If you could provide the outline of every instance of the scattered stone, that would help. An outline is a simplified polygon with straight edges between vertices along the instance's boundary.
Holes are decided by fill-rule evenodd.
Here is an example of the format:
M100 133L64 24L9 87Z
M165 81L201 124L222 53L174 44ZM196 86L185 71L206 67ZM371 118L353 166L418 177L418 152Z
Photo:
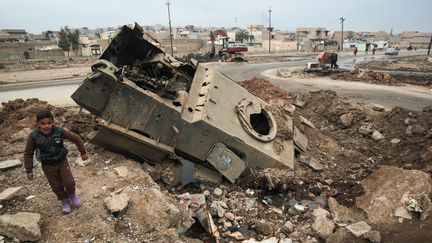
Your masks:
M211 194L209 190L205 190L203 193L204 196L207 197L211 195L209 194Z
M342 115L339 118L340 122L344 128L347 128L351 126L352 122L354 117L352 113L346 113Z
M294 226L292 222L290 221L286 221L283 226L282 229L283 232L287 235L291 234L294 230Z
M41 237L41 233L39 225L41 217L41 215L36 213L21 212L13 215L8 214L0 215L0 234L5 236L9 238L15 238L21 241L38 241Z
M246 238L241 232L237 231L232 233L230 232L226 232L225 235L233 238L239 241L245 240Z
M128 206L130 199L130 197L125 193L120 193L122 194L115 195L104 200L106 208L107 208L109 212L115 216L119 216L125 213L126 210Z
M420 136L425 135L427 130L421 125L416 124L411 127L411 131L412 135L418 135Z
M219 201L213 201L210 205L209 210L211 215L214 216L218 216L219 218L223 218L225 214L226 211L225 210L221 205L221 202Z
M294 105L299 107L302 108L305 104L306 102L301 100L297 98L296 99L294 102Z
M391 143L394 144L399 144L401 140L397 138L395 138L391 140Z
M328 185L331 185L334 181L331 179L327 179L323 181Z
M5 161L1 161L0 164L0 171L11 169L13 168L22 166L22 164L20 160L7 160Z
M370 135L368 134L372 133L372 124L363 124L358 130L359 133L365 136Z
M234 221L235 219L235 215L233 213L227 212L226 214L225 212L225 216L224 214L225 218L226 218L231 221Z
M0 235L0 243L4 243L5 237Z
M385 110L385 107L381 105L377 104L373 104L373 109L372 107L373 110L381 112Z
M237 206L237 204L235 200L231 199L230 200L229 199L227 203L228 207L228 208L233 209L235 209Z
M34 198L36 198L36 196L32 195L29 196L24 199L26 200L30 200Z
M315 128L315 125L309 120L302 116L298 117L300 118L300 120L302 123L307 125L312 128Z
M320 208L319 208L312 210L312 215L315 217L314 222L312 225L312 229L323 239L327 239L333 232L335 228L335 224L329 219L328 220L327 215L329 215L329 212L324 209Z
M114 168L115 171L118 176L123 177L127 177L129 174L129 170L127 166L122 166Z
M13 187L5 189L4 191L0 193L0 203L8 202L9 201L18 199L19 200L25 200L25 199L29 193L27 188L22 186L18 187Z
M378 141L383 139L385 137L378 131L374 131L372 134L372 138L374 141Z
M410 170L413 169L413 165L411 164L405 164L401 167L404 169Z
M357 222L363 220L363 217L352 208L347 208L341 205L337 202L335 198L331 197L328 200L328 204L330 211L334 216L333 220L338 223L348 223Z
M365 222L363 221L361 221L347 226L346 227L349 231L357 237L359 237L368 232L372 230L371 226L369 225Z
M320 171L324 169L324 167L317 161L313 158L305 155L300 155L299 159L300 161L301 162L309 166L315 171Z
M379 232L375 230L371 230L371 231L364 233L363 236L364 238L369 240L370 242L375 243L380 243L381 241L381 236Z
M412 135L412 126L408 126L405 131L405 134L410 135Z
M432 180L429 174L416 170L405 170L400 168L389 166L384 166L374 172L368 177L362 181L362 187L364 188L365 194L356 199L356 206L367 214L369 222L373 224L380 224L397 223L397 219L392 216L397 207L405 207L409 198L419 198L423 195L427 195L432 192Z
M222 189L219 188L215 188L213 192L213 193L216 197L220 197L224 194L223 193Z
M264 220L259 220L261 221L255 221L255 228L256 232L262 235L266 236L271 234L272 232L273 234L273 227L271 223Z

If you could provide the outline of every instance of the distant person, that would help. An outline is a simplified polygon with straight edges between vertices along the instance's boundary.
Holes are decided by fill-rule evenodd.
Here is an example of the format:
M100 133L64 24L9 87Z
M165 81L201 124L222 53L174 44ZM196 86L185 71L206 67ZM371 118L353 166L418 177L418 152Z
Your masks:
M67 157L68 151L64 145L63 140L66 139L75 143L81 155L82 160L87 160L88 156L82 141L78 135L64 128L58 127L54 125L54 118L52 114L49 110L42 110L36 114L37 128L28 137L24 152L24 164L28 179L34 180L33 169L33 159L34 151L36 150L37 159L41 161L43 171L53 192L62 203L62 209L63 213L70 213L73 207L78 207L82 204L80 200L76 195L75 181L71 172Z
M368 54L368 50L369 48L370 47L366 46L365 51L366 56Z
M353 53L356 57L358 50L358 48L356 46L353 51Z
M372 49L372 53L374 56L376 49L376 48L373 44Z
M337 62L338 58L338 56L337 52L333 51L332 55L331 56L331 68L338 68Z

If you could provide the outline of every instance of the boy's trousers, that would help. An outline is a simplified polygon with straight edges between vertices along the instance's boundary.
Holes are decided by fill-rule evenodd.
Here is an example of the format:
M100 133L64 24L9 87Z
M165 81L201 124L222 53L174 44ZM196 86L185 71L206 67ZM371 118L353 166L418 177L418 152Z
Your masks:
M68 198L68 195L72 195L75 194L75 181L71 172L69 164L67 158L65 160L56 165L42 165L42 169L45 175L52 190L57 196L58 200L62 200Z

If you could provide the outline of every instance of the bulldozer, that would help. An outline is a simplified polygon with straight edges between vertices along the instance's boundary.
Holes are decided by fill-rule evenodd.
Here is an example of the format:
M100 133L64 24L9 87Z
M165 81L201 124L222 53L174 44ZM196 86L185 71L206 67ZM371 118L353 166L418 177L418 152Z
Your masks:
M266 102L255 96L226 76L206 64L192 64L178 61L145 39L142 28L137 24L133 27L123 26L92 67L92 72L72 95L72 99L80 106L101 119L103 126L95 135L91 142L139 161L146 161L154 165L169 157L176 158L181 168L181 185L215 176L219 176L233 183L252 169L267 168L294 168L294 147L292 139L283 140L283 150L275 150L275 139L277 132L277 124Z

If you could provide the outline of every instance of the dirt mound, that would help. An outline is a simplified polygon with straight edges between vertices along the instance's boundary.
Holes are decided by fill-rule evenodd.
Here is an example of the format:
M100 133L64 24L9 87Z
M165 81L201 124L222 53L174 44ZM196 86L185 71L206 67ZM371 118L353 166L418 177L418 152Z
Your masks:
M359 64L355 65L360 68L376 69L380 70L397 71L420 72L432 72L432 66L427 56L419 56L415 57L402 57L397 60L393 60L389 61L387 60L377 61L373 61Z
M392 86L403 86L402 82L392 77L392 75L384 73L380 73L371 71L361 71L355 70L357 71L341 72L335 73L330 75L331 78L334 79L350 81L360 81L368 83L378 84L382 84Z
M178 234L174 225L181 221L187 229L192 223L184 212L184 201L175 196L184 193L207 193L206 202L209 207L217 210L214 220L226 240L234 240L227 235L239 231L247 239L252 236L260 240L284 234L291 239L300 241L313 237L320 238L311 228L312 217L309 210L315 207L326 207L327 198L333 197L344 206L354 206L358 197L364 195L363 181L383 165L391 165L408 169L418 169L428 174L432 173L432 108L427 108L419 113L400 108L386 109L377 105L351 103L348 99L337 96L335 92L324 90L302 94L295 94L284 91L264 80L254 79L242 82L243 86L270 104L270 109L282 131L286 116L292 117L294 123L309 139L308 150L302 154L313 158L325 168L321 171L314 171L296 159L295 170L266 169L253 171L236 184L190 186L183 188L170 188L160 181L161 171L148 165L142 166L117 154L106 151L90 144L86 144L92 157L89 165L82 167L73 162L78 153L74 146L69 146L71 166L77 180L78 192L83 200L83 207L66 216L61 214L58 203L49 188L39 166L36 170L36 180L30 183L21 169L12 170L0 173L0 190L14 186L25 185L36 198L6 205L0 212L16 213L20 211L37 212L43 214L43 241L65 241L72 238L81 241L95 239L99 241L123 241L130 238L136 241L194 241ZM78 132L85 141L89 133L99 127L86 112L79 113L78 107L55 107L36 99L10 101L4 104L0 114L0 160L21 158L25 139L35 124L35 115L38 110L48 108L52 110L57 124ZM103 199L119 192L127 192L131 197L133 202L125 215L117 218L110 215L103 206ZM209 237L201 226L196 223L186 232L185 236L207 241ZM114 171L117 166L128 166L129 176L121 177ZM284 224L289 220L294 226L294 231L285 232ZM298 202L310 208L303 212L296 207ZM291 134L286 131L276 135L282 140ZM314 124L315 128L304 123L304 117ZM384 236L390 241L396 240L390 233ZM222 190L221 196L213 192L216 187ZM395 232L391 225L385 232ZM421 228L417 227L415 233L421 234ZM153 177L157 184L149 177L150 173ZM170 215L176 215L174 222Z

